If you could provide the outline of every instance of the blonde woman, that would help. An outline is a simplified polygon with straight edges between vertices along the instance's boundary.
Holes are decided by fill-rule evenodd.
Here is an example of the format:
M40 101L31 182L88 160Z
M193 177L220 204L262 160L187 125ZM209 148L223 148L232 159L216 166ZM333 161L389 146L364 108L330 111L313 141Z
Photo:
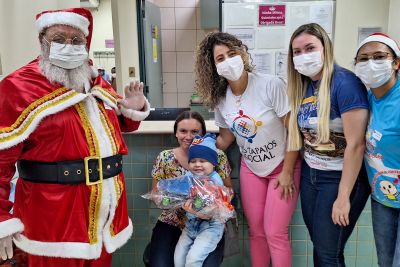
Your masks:
M343 251L346 243L368 198L369 190L364 168L360 172L365 147L364 136L368 119L368 104L365 87L359 79L351 72L339 66L334 63L332 43L324 29L317 24L311 23L299 27L293 34L290 41L288 60L288 92L292 110L292 115L289 122L289 134L288 151L304 150L301 179L301 203L304 220L314 246L314 266L345 266Z
M242 42L232 35L220 32L215 32L207 35L200 44L197 51L195 69L197 77L197 87L198 91L206 102L215 108L215 119L220 134L217 140L217 146L224 150L236 139L242 158L240 170L240 191L243 208L249 227L250 253L253 267L269 267L271 260L274 267L287 267L292 265L290 243L288 235L288 226L297 201L300 175L300 162L297 151L291 152L286 152L286 133L285 124L288 120L290 109L284 81L274 76L253 73L247 48Z

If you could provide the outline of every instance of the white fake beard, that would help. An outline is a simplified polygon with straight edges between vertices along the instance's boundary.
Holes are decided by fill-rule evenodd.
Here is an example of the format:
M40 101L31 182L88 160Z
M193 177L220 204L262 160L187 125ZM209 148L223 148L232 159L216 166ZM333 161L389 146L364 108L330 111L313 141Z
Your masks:
M41 57L39 61L39 66L43 75L53 84L61 84L66 87L81 93L87 92L90 88L91 79L95 77L92 69L87 59L81 66L74 69L65 69L52 64L49 59L50 46L45 43L42 43L41 48Z

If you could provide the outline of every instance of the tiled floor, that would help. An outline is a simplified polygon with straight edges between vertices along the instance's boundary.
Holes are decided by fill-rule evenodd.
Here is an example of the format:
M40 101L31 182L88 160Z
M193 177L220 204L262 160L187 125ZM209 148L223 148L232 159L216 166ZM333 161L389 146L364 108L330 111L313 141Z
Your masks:
M176 146L175 140L172 135L165 135L125 135L125 139L129 147L129 155L124 158L124 169L126 180L126 189L128 201L129 214L134 224L134 234L128 243L114 254L113 261L113 267L139 267L144 266L142 259L143 251L150 239L152 228L155 223L160 212L151 202L139 196L149 191L151 187L151 176L152 162L161 150ZM369 203L368 202L348 243L345 252L347 267L377 267L376 255L373 238ZM309 239L307 231L303 221L299 203L293 216L290 228L290 236L292 243L293 267L312 267L312 245ZM240 229L241 254L224 260L223 267L250 267L248 236L247 227L239 201L237 209ZM236 148L232 148L227 152L233 168L232 174L235 191L239 192L238 174L239 154Z

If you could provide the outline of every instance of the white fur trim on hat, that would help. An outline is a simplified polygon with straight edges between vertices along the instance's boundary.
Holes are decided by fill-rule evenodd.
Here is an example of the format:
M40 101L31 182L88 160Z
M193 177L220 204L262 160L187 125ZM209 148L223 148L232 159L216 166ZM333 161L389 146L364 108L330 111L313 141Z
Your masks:
M400 57L400 51L399 47L396 42L392 39L386 36L379 34L372 34L362 41L359 45L357 51L358 52L361 47L365 44L371 42L379 42L385 44L392 49L395 53L397 57Z
M44 29L51 26L58 25L66 25L71 26L80 30L84 33L85 36L88 36L89 32L89 20L85 17L79 14L71 12L59 11L61 12L52 12L43 14L36 20L35 25L39 33Z

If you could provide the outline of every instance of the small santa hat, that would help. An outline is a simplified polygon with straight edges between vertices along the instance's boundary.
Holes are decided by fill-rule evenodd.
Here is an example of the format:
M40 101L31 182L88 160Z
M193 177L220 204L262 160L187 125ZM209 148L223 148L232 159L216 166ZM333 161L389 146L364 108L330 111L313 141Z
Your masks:
M384 44L391 48L394 52L397 57L400 57L400 50L398 44L392 39L388 36L382 33L377 32L370 35L361 42L358 47L357 52L358 54L359 49L365 44L371 42L379 42Z
M89 10L82 8L69 8L71 9L57 10L51 10L42 12L36 15L36 19L35 26L39 33L45 29L52 26L57 25L67 25L75 28L80 30L86 36L88 49L90 44L93 28L93 18L91 13Z

